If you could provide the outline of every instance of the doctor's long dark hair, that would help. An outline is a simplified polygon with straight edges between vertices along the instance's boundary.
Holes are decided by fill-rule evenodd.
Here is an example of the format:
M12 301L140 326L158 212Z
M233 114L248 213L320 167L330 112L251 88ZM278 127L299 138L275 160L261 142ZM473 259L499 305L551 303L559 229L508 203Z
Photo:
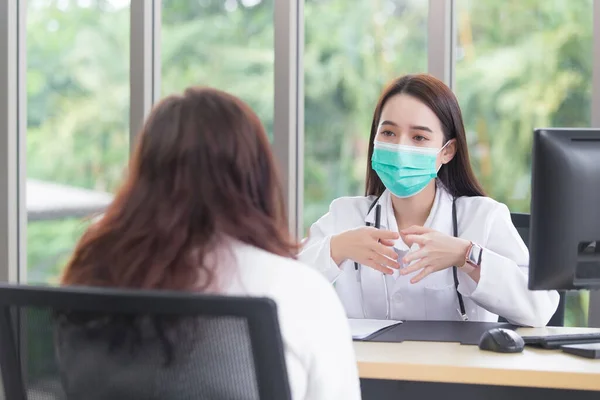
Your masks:
M366 184L366 195L380 196L384 192L385 187L376 173L371 166L374 142L383 108L387 101L395 95L404 94L412 96L430 108L436 115L440 121L444 135L444 144L452 139L456 139L456 153L452 160L442 167L439 172L438 179L453 197L470 196L484 196L484 191L475 176L471 167L468 150L464 125L460 108L457 99L450 89L442 82L433 76L426 74L416 74L401 77L395 80L384 89L376 107L373 118L369 142Z
M234 96L210 88L189 88L181 95L170 95L155 106L138 137L138 142L130 162L126 179L102 218L88 229L80 240L62 277L62 284L142 289L163 289L183 291L212 291L225 265L210 265L208 259L226 237L281 256L294 258L299 247L289 234L282 190L267 136L259 119L250 107Z

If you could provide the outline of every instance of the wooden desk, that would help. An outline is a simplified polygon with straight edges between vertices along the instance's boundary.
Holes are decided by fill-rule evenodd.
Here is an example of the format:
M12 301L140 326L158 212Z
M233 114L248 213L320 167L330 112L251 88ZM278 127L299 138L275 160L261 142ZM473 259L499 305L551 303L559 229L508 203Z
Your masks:
M413 382L431 382L453 384L504 386L527 388L571 389L579 391L600 391L600 360L593 360L567 354L559 350L546 350L527 347L522 353L512 354L493 353L479 350L477 346L468 346L455 343L424 342L382 343L354 342L360 377L366 379ZM574 328L558 328L526 329L522 328L517 331L522 335L535 335L558 334L600 331L600 329Z

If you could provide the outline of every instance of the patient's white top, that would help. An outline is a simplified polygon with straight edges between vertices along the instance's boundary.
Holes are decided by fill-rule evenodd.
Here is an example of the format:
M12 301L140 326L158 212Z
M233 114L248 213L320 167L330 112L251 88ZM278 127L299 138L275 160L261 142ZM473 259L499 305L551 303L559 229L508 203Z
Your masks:
M265 251L233 240L229 247L235 259L233 272L227 279L229 285L223 288L226 294L237 295L262 296L271 298L276 302L284 346L289 379L293 399L320 400L347 400L360 399L360 387L356 363L349 326L343 307L333 288L326 278L313 269L297 261L275 255ZM225 257L220 261L224 262L229 257Z

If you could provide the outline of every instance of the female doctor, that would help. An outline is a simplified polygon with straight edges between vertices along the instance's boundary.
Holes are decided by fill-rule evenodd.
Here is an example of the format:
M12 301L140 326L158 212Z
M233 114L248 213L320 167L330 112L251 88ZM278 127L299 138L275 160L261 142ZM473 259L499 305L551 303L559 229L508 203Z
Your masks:
M333 200L329 212L314 224L299 256L300 260L315 267L332 282L350 318L410 320L460 320L497 321L499 315L513 323L526 326L545 326L557 308L559 297L556 291L528 291L528 251L513 224L507 206L485 196L470 166L464 126L457 99L447 86L432 76L421 74L405 76L396 80L384 90L375 110L371 129L367 171L366 197L346 197Z

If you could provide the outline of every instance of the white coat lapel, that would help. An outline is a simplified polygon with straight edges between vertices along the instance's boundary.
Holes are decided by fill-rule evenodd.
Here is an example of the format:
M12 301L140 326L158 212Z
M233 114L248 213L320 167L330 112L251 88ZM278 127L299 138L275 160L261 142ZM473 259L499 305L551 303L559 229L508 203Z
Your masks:
M451 195L439 184L436 191L436 198L429 216L424 226L451 236L453 235L452 214L452 204L453 200Z
M385 278L382 273L369 267L362 267L362 285L364 293L364 303L367 318L375 318L384 319L386 315L387 303L385 296L386 291L384 286ZM365 218L365 225L375 226L375 217L376 213L375 209L377 204L381 204L381 210L380 229L390 230L387 216L389 212L394 213L391 210L391 199L389 191L385 190L375 205L371 209Z
M366 216L364 221L366 225L374 226L376 218L376 208L377 204L381 205L381 212L380 229L389 229L388 218L386 217L392 208L391 205L391 199L389 191L386 190L379 198L375 204L371 203L370 206L372 206L371 209ZM376 197L372 200L375 201Z

